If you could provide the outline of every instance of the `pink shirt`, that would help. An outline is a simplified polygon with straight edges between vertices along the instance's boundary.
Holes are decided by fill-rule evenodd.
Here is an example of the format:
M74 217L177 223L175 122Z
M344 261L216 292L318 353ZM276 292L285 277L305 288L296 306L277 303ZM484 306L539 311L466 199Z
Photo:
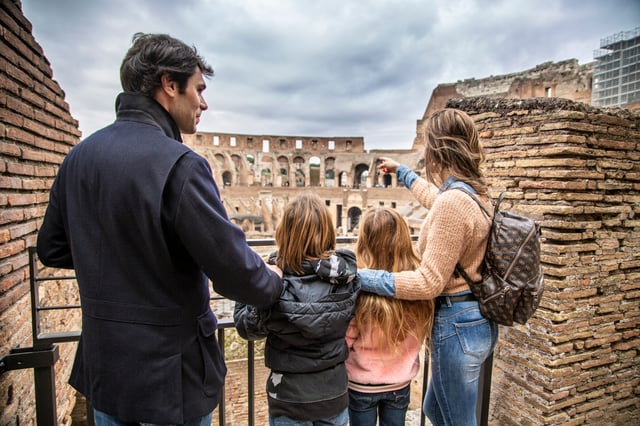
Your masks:
M405 387L418 372L420 365L420 358L419 353L422 343L417 338L410 336L402 342L398 343L395 347L380 349L379 345L380 333L376 330L368 330L362 334L357 331L352 320L346 334L346 340L350 351L349 356L345 362L349 381L349 388L362 392L375 392L396 390ZM361 385L375 385L370 387Z

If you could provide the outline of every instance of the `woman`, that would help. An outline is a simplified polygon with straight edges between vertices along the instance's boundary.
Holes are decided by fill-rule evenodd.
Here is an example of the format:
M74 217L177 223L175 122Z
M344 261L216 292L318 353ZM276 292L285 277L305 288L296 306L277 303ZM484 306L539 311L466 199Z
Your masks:
M480 166L484 160L484 154L473 120L462 110L446 109L434 113L428 120L425 132L425 159L426 179L422 178L406 167L387 157L381 157L378 168L385 173L395 173L421 204L429 210L419 235L418 250L421 255L420 266L414 271L390 272L379 270L363 269L359 271L363 290L407 300L436 299L436 308L430 348L432 374L422 409L433 425L476 426L476 405L481 365L493 351L498 335L497 324L484 318L480 312L478 303L464 278L455 272L456 264L460 265L474 281L480 280L480 272L490 229L490 221L474 200L465 191L452 189L462 181L472 187L488 211L492 211L486 183Z

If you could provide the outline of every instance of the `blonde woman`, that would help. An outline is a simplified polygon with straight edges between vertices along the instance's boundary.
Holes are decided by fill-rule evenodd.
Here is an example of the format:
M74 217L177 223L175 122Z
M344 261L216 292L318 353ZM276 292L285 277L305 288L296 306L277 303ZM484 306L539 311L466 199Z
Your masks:
M307 193L296 198L286 206L275 234L278 251L269 257L269 263L277 265L283 272L284 291L278 301L268 309L259 309L251 305L236 304L234 320L237 331L244 339L255 340L266 337L265 352L265 364L271 370L266 387L268 397L269 421L270 426L295 425L329 425L346 426L348 422L348 392L345 362L348 355L345 334L354 311L359 285L355 255L352 251L336 249L335 229L328 210L323 201L315 195Z
M472 294L465 278L454 272L458 263L475 282L479 280L490 228L490 221L472 198L465 191L453 189L462 185L474 193L488 211L493 211L481 165L484 160L484 153L474 122L465 112L454 109L436 111L428 118L425 128L425 158L426 179L388 157L381 157L380 170L386 173L395 173L421 204L429 210L419 235L418 249L421 259L419 267L411 271L392 272L369 269L359 271L363 290L407 300L436 299L434 323L430 347L431 373L423 410L433 425L475 426L478 383L481 367L493 350L498 338L498 326L480 313L478 302Z
M355 317L348 328L346 337L350 352L346 363L349 380L349 415L352 426L365 426L378 424L390 426L404 425L410 398L410 383L419 371L420 363L419 353L426 336L430 334L433 321L433 300L417 301L400 300L361 291L357 300ZM404 219L394 210L387 207L378 207L367 211L363 216L356 248L358 267L387 270L393 272L412 270L418 267L419 259L414 252L409 229Z

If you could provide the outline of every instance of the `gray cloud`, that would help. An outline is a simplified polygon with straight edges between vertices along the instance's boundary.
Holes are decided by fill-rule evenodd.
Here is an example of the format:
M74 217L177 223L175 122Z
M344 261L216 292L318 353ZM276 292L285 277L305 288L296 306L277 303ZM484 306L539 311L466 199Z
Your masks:
M367 148L410 148L415 132L415 122L422 116L432 90L437 84L523 71L544 62L577 58L581 63L590 62L601 38L636 27L640 21L640 6L636 0L595 1L591 0L397 0L325 0L318 2L288 0L269 1L253 0L160 1L148 0L23 0L23 8L63 90L85 136L112 121L114 98L120 90L118 75L120 62L136 31L168 33L195 46L216 71L205 94L209 105L198 130L281 135L364 136Z

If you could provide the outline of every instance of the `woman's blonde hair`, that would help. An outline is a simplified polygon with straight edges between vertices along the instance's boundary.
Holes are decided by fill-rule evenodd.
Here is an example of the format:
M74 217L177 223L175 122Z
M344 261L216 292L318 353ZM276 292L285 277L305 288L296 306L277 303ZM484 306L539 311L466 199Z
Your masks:
M290 201L285 207L282 218L275 231L275 241L278 248L278 254L276 258L276 264L282 269L288 268L297 274L303 274L302 260L314 260L328 258L335 249L336 245L336 236L334 226L328 209L321 199L316 195L309 193L305 193Z
M478 194L487 194L488 190L484 175L480 167L485 159L484 151L479 139L478 133L472 118L463 111L455 109L445 109L434 112L428 119L425 128L425 156L426 176L427 180L437 185L441 183L436 181L435 170L444 168L448 169L450 175L471 185Z
M407 223L395 210L387 207L377 207L366 211L361 221L360 230L356 246L358 268L381 269L393 272L417 269L420 260L415 253ZM410 301L381 296L372 293L360 292L357 300L354 325L361 333L368 328L379 332L382 337L381 346L388 348L396 348L396 343L404 341L408 336L414 336L421 342L430 335L433 322L434 310L434 300Z

